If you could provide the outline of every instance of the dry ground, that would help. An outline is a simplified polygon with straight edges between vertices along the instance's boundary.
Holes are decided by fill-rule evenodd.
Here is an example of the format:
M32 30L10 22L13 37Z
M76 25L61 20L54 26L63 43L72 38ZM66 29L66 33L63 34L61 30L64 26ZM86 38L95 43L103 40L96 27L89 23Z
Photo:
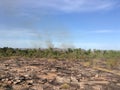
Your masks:
M0 90L120 90L120 76L117 74L113 72L106 71L106 69L97 68L93 68L85 66L79 61L60 60L50 59L42 59L36 58L38 59L22 58L16 58L12 59L0 60Z

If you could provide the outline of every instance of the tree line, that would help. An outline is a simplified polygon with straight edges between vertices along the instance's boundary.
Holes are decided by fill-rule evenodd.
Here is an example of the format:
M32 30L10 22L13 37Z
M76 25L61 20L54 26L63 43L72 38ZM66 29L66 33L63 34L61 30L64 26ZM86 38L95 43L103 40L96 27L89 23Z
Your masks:
M3 47L5 48L0 48L0 57L4 57L15 56L20 56L31 57L48 58L58 58L73 59L86 59L84 60L91 58L102 58L100 59L104 58L102 59L111 58L120 58L120 51L110 50L95 50L97 49L91 50L92 49L87 50L79 48L77 49L70 49L72 48L64 49L59 49L55 48L57 49L53 48L43 49L38 48L40 49L23 49L15 48Z
M60 49L54 48L40 49L42 48L36 49L23 49L15 48L3 47L5 48L0 48L0 57L5 57L18 56L23 57L38 58L47 58L60 59L75 60L79 60L88 62L89 61L91 63L93 63L93 59L98 59L106 61L109 66L110 64L111 68L112 66L118 64L116 63L120 62L119 60L120 58L120 51L110 50L95 50L97 49L91 50L92 49L87 50L79 48L75 49L67 48L69 49Z

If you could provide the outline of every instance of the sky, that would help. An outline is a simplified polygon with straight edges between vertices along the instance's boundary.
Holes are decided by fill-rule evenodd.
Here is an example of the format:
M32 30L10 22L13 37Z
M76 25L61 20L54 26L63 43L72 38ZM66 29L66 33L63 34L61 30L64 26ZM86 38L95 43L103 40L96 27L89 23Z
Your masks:
M120 50L120 0L0 0L0 47L24 48L44 48L48 47L61 48L74 48L93 49Z

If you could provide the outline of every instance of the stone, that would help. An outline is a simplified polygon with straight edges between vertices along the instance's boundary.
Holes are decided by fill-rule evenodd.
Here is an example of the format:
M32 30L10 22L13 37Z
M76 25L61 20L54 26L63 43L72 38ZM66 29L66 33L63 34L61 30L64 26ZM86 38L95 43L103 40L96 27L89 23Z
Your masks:
M120 83L115 84L118 86L120 86Z
M55 69L51 69L52 74L53 73L57 72L57 70Z
M102 86L100 85L96 85L92 86L93 90L102 90Z
M28 80L26 81L28 85L33 85L34 81L32 80Z
M57 76L56 78L56 82L60 84L65 83L70 83L70 78L65 77L61 77Z
M18 79L19 80L14 81L13 84L18 84L22 81Z
M71 82L70 83L74 85L77 84L78 85L79 84L78 80L74 77L71 76Z

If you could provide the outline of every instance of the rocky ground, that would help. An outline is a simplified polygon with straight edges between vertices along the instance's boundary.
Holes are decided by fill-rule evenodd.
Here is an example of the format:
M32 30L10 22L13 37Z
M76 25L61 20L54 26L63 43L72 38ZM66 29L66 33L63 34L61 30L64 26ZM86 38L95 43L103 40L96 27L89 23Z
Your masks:
M35 59L20 58L18 59L0 60L0 90L120 90L120 76L115 74L102 71L98 70L88 67L83 66L80 61L75 61L59 60Z

